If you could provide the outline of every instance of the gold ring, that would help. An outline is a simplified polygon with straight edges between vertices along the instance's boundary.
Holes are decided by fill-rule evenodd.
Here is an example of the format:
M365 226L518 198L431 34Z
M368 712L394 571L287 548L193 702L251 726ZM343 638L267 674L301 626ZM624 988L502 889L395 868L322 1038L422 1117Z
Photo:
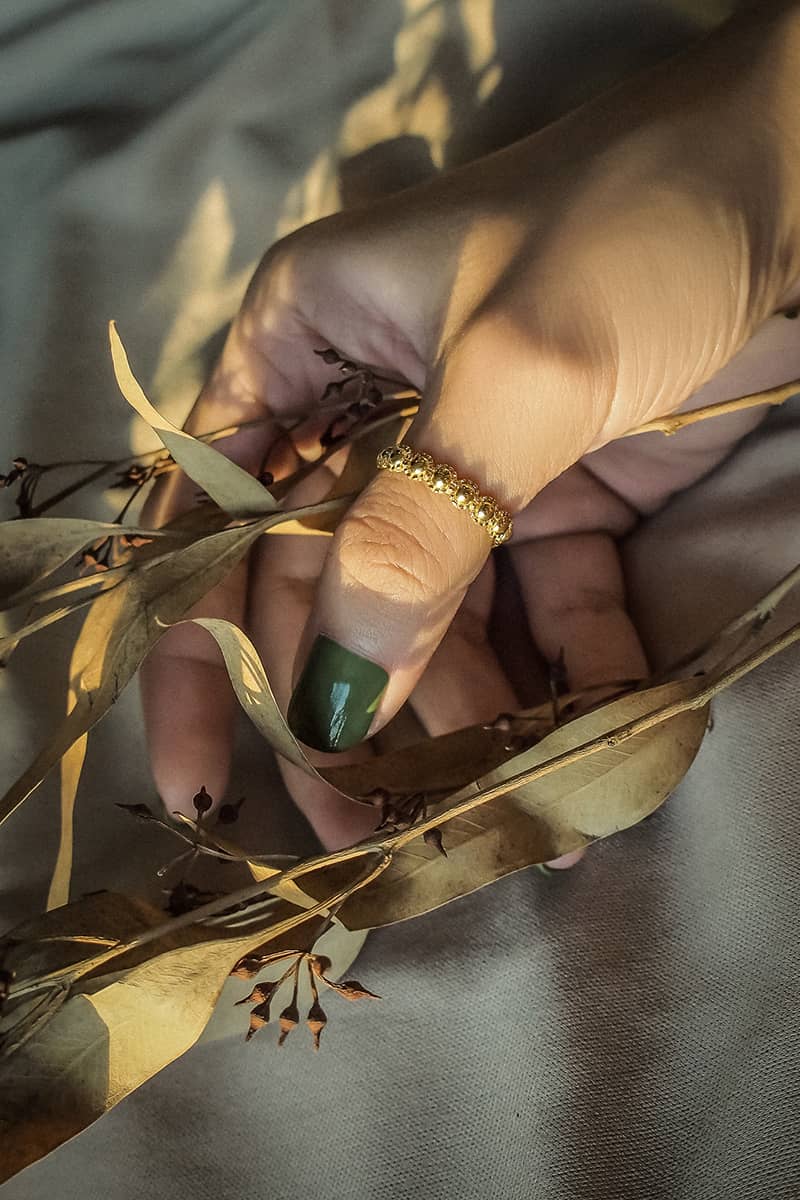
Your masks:
M437 462L427 453L419 451L404 443L389 446L380 451L377 457L377 468L404 474L410 479L422 482L434 493L448 498L455 507L469 514L475 523L487 532L496 547L509 540L513 528L511 515L500 507L492 497L481 493L477 485L469 479L459 477L456 471L448 464Z

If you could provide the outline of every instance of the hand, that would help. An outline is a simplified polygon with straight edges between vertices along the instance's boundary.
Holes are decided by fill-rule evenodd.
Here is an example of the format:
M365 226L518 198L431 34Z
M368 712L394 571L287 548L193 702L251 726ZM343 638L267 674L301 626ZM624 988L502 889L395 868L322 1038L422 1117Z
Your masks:
M218 364L189 421L195 432L268 416L265 426L229 438L225 451L253 472L266 465L277 479L294 469L298 447L281 436L281 424L310 412L331 373L312 351L333 344L351 357L406 376L425 397L407 440L473 479L517 515L510 550L537 646L552 661L563 645L571 687L645 675L647 663L626 610L613 538L717 463L757 418L746 413L698 427L671 444L655 436L616 443L623 433L688 401L707 403L712 389L735 395L800 374L798 359L763 379L755 340L726 377L718 374L774 311L795 301L800 273L800 215L786 197L797 195L798 153L783 130L780 86L768 96L740 71L743 46L756 58L758 37L744 23L502 152L375 206L316 223L273 247L256 273ZM283 705L297 684L289 718L302 739L320 749L350 748L383 725L408 697L431 733L494 716L517 700L484 634L493 585L489 538L465 514L402 475L381 472L350 509L333 539L265 537L250 561L205 599L201 611L247 624ZM230 755L234 703L215 652L203 633L184 627L165 636L143 670L146 720L156 783L169 808L185 808L200 784L222 796ZM288 784L326 845L344 844L368 832L373 814L286 768ZM190 489L175 476L154 499L149 517L160 521L189 503ZM300 502L317 499L332 477L324 468L306 484ZM775 43L761 22L762 53L771 63Z

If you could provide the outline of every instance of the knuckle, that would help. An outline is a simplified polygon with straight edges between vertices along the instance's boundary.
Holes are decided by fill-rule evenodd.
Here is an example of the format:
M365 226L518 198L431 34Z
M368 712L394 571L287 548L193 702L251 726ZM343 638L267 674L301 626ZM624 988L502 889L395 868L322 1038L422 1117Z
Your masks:
M442 531L418 505L396 504L383 498L380 504L356 504L338 530L337 563L345 583L365 588L378 595L417 607L428 607L459 585L451 566L452 550Z

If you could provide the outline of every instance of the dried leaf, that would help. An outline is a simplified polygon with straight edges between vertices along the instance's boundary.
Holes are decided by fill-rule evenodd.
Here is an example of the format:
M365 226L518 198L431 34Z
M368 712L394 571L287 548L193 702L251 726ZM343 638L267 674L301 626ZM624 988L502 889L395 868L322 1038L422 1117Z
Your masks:
M253 517L276 511L276 500L259 481L209 444L199 440L175 426L160 414L148 400L132 371L114 322L109 323L109 333L114 371L121 392L131 406L159 436L165 447L190 478L195 482L227 513L234 517Z
M549 702L525 717L511 718L508 729L498 729L483 725L475 725L388 751L357 763L320 768L319 773L338 790L352 797L365 797L378 788L390 795L406 795L413 792L448 794L483 776L516 754L508 748L512 737L524 734L531 739L542 737L552 729L552 711Z
M30 766L0 801L0 821L5 820L39 783L66 752L108 711L166 627L177 619L235 566L263 530L264 521L223 531L197 541L171 555L131 573L119 586L97 598L91 606L72 656L73 674L70 684L77 699L68 716Z
M73 827L75 802L85 759L89 735L84 734L71 745L60 761L59 802L60 821L59 844L56 860L53 870L46 905L48 911L68 904L73 864ZM67 709L72 709L77 699L71 684L68 688Z
M109 963L106 974L87 974L74 983L60 1005L13 1054L0 1061L0 1124L4 1137L4 1152L0 1160L0 1181L4 1181L86 1127L151 1076L189 1049L203 1030L234 962L269 938L268 930L224 933L224 927L194 925ZM11 959L16 972L15 987L42 969L42 953L49 955L48 966L62 966L65 947L73 943L37 943L31 939L58 930L96 929L98 924L122 941L164 920L162 913L107 893L54 912L12 931L14 938L23 937L27 951ZM285 913L297 912L286 904Z
M102 538L123 533L140 533L150 538L173 538L177 535L171 531L153 531L138 529L102 522L71 518L31 518L0 523L0 609L4 610L21 604L28 600L42 581L92 543Z
M220 618L192 618L189 622L204 629L213 637L222 653L227 671L240 705L254 725L269 744L283 756L314 776L318 774L289 728L277 704L258 653L247 635L234 624Z
M422 836L396 851L392 864L367 890L354 894L337 914L348 928L376 927L419 915L524 867L553 859L635 824L657 808L680 781L693 759L705 733L707 709L689 710L615 747L610 747L474 809L465 816L448 818L447 810L479 789L477 784L466 787L432 810L447 839L447 860L425 845ZM668 703L691 694L698 688L694 679L626 695L553 731L536 746L508 760L478 782L483 786L498 783ZM302 889L317 898L338 884L335 868L304 877Z

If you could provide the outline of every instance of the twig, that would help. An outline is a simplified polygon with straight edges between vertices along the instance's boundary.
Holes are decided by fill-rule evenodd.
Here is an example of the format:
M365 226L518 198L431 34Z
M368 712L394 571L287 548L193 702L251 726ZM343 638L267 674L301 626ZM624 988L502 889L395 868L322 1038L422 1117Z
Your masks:
M276 876L251 884L149 929L89 960L24 980L10 992L15 998L65 979L73 981L94 971L116 957L173 934L184 928L204 921L210 917L248 902L254 903L273 898L275 889L305 874L373 854L380 854L380 862L360 880L341 889L337 893L264 931L272 940L312 917L341 903L369 883L388 867L391 859L384 845L362 844L298 863Z
M651 432L660 432L670 437L686 427L705 420L756 407L768 405L777 406L800 393L800 379L788 383L763 391L701 407L689 412L674 414L649 421L621 435L624 438Z

